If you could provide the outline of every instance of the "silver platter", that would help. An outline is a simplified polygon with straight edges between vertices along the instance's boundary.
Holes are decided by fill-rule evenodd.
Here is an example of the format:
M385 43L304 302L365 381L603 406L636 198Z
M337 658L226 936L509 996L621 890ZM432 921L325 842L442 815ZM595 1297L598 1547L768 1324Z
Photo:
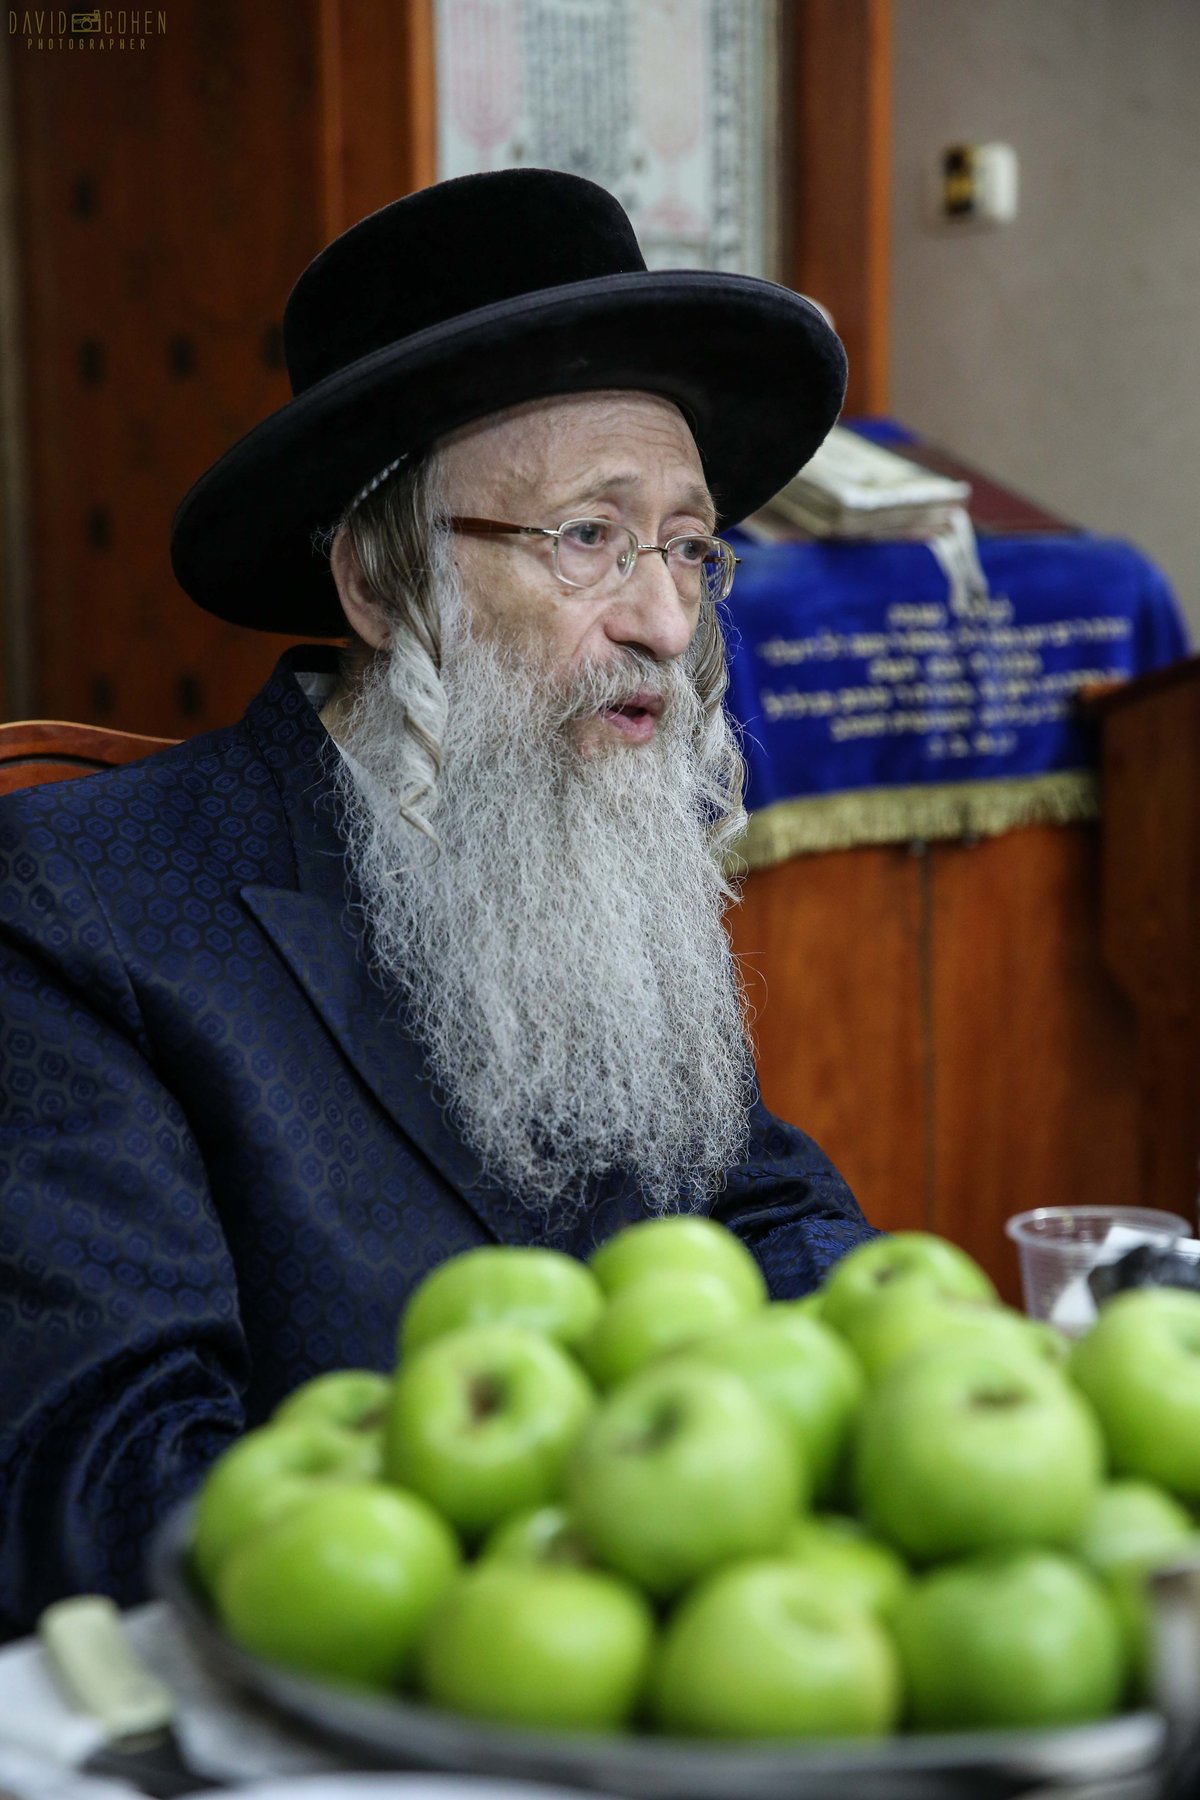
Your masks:
M495 1726L402 1698L367 1694L293 1673L252 1656L232 1643L215 1622L191 1574L188 1557L191 1504L175 1509L154 1538L150 1562L151 1588L171 1606L207 1665L234 1686L267 1701L309 1731L346 1749L348 1766L445 1771L550 1783L630 1800L951 1800L1013 1800L1034 1790L1067 1796L1092 1789L1131 1796L1150 1791L1166 1745L1166 1723L1156 1712L1138 1712L1084 1727L902 1736L876 1740L807 1740L793 1744L701 1742L631 1734L617 1737L541 1732Z

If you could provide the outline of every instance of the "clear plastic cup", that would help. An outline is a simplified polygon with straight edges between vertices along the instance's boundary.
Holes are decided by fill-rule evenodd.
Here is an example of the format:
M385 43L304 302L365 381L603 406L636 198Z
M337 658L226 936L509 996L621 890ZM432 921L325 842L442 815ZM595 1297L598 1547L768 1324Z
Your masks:
M1010 1217L1005 1228L1018 1247L1025 1311L1033 1319L1050 1320L1069 1332L1085 1330L1095 1314L1088 1295L1082 1293L1082 1279L1100 1262L1112 1260L1114 1250L1106 1244L1114 1227L1123 1227L1118 1254L1133 1246L1135 1239L1124 1234L1136 1233L1141 1240L1164 1245L1190 1233L1191 1227L1184 1217L1155 1209L1115 1206L1062 1206L1040 1208ZM1080 1304L1074 1307L1066 1290L1080 1282Z

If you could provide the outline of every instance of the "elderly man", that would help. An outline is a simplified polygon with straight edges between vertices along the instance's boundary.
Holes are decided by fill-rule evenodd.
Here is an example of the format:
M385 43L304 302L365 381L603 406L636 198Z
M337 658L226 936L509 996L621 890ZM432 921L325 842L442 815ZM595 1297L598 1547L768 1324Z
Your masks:
M14 1630L57 1594L84 1587L137 1595L147 1533L226 1445L302 1379L338 1365L389 1366L404 1295L431 1265L476 1243L547 1243L579 1254L644 1212L697 1207L727 1221L758 1254L775 1295L802 1294L867 1228L848 1190L814 1145L758 1101L736 970L723 926L725 853L741 821L741 761L722 707L725 673L718 614L735 560L714 529L764 501L811 452L837 413L844 373L840 347L813 307L781 288L732 275L647 272L621 208L590 182L526 170L443 183L373 215L332 244L300 278L284 321L295 399L222 458L180 507L172 547L177 574L201 605L246 625L347 637L348 650L290 652L241 722L126 770L13 798L0 812L4 1365L0 1606Z

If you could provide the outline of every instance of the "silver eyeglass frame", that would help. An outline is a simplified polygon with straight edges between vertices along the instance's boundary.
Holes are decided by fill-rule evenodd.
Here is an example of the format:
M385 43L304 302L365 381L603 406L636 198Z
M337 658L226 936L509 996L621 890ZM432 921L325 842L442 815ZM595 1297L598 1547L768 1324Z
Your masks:
M692 531L675 534L663 544L641 543L632 529L613 520L584 515L566 520L556 528L539 527L470 516L453 515L444 522L450 529L472 535L516 535L542 537L554 541L554 573L557 580L578 591L587 592L601 583L581 583L564 576L559 569L558 552L562 535L572 527L584 524L599 524L625 534L631 547L626 555L615 557L613 565L622 584L629 579L640 555L654 552L660 554L669 573L671 568L668 559L671 547L677 543L699 539L714 546L723 574L720 592L712 597L713 604L719 604L727 598L732 588L736 568L740 562L731 547L713 533Z

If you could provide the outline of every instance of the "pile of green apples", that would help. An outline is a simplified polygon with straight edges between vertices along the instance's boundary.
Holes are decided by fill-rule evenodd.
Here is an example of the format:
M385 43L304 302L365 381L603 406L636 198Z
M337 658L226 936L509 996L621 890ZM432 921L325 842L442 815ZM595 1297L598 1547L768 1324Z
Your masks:
M345 1370L308 1382L215 1463L195 1505L191 1564L228 1636L252 1653L322 1678L411 1696L476 1718L552 1730L774 1739L1099 1720L1142 1698L1147 1678L1148 1571L1200 1554L1200 1294L1155 1288L1118 1295L1076 1344L1002 1305L984 1271L951 1242L916 1232L872 1239L841 1259L817 1294L770 1303L758 1265L738 1238L708 1218L687 1215L643 1221L605 1242L586 1264L542 1248L480 1248L444 1262L416 1288L401 1321L395 1374Z

